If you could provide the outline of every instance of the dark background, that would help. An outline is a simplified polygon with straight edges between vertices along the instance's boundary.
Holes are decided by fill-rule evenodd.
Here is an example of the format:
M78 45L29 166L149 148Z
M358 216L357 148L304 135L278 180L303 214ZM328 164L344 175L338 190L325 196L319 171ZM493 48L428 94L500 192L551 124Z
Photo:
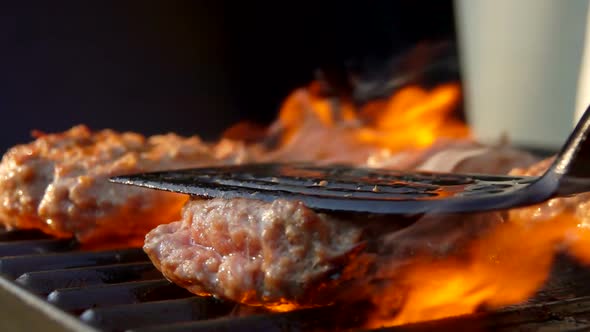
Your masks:
M30 130L61 131L79 123L84 123L95 129L108 128L137 131L146 134L174 131L183 134L197 134L213 139L225 128L237 121L246 119L267 123L273 119L281 102L293 89L311 81L315 69L351 61L372 61L377 64L422 40L454 39L453 1L274 1L56 1L23 1L0 5L0 109L2 120L0 147L4 150L12 145L29 141Z

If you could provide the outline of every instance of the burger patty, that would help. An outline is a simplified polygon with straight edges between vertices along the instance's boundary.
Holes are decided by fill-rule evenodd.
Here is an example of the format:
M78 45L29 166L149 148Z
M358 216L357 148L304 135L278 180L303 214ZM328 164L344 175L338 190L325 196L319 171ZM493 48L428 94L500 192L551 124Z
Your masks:
M231 164L261 160L272 161L282 161L284 156L265 150L262 146L229 140L222 140L214 144L201 141L198 137L185 138L172 134L147 137L131 132L120 133L111 130L93 131L84 126L76 126L65 132L53 134L36 133L37 139L31 143L15 146L4 155L0 164L0 223L9 228L35 228L58 237L76 237L80 242L122 245L141 245L143 237L154 226L179 219L180 210L187 198L181 195L112 184L107 181L108 177L120 174L222 164ZM438 143L429 149L395 155L379 156L375 154L365 162L359 161L355 153L341 156L346 162L401 169L411 168L448 170L449 165L489 172L512 165L522 166L530 162L531 157L527 153L499 148L483 148L471 140ZM456 156L451 164L447 155L450 152ZM297 160L297 156L289 156L289 160Z
M271 307L296 304L297 306L318 305L340 300L352 301L361 299L372 292L368 288L379 283L379 275L388 274L389 270L379 272L379 266L390 267L410 255L423 250L444 254L458 249L479 233L504 220L500 214L493 213L465 216L426 216L413 223L394 216L343 215L337 216L316 212L306 207L300 202L279 199L269 203L251 199L217 199L208 200L192 199L184 207L181 220L155 228L146 236L144 250L159 270L170 280L196 294L209 294L247 304L262 304ZM485 158L478 156L479 160L470 166L480 168ZM499 154L492 154L490 158L499 161ZM513 165L523 161L515 157ZM511 165L503 163L502 170Z
M15 146L4 155L0 164L0 222L9 228L36 229L58 237L76 237L80 242L108 244L141 245L143 238L148 231L157 225L177 219L181 208L187 198L182 195L108 183L109 176L129 173L209 165L221 162L239 162L239 152L228 152L228 142L214 146L209 146L196 137L185 138L172 134L147 137L134 133L120 133L109 130L93 132L84 126L76 126L67 131L56 134L36 133L37 139L29 144Z
M196 294L210 294L248 304L261 304L276 306L293 303L300 305L326 303L333 300L343 282L360 272L360 267L354 272L349 267L358 249L364 247L363 243L375 235L376 224L344 219L312 211L299 202L277 200L271 203L248 199L216 199L208 200L192 199L183 208L182 220L157 227L146 236L144 249L154 263L168 279ZM381 223L382 227L391 231L401 228L393 223ZM347 272L342 271L347 266Z
M301 203L279 199L271 202L248 199L216 199L207 200L192 199L183 208L182 220L159 226L147 234L144 249L156 267L172 282L198 295L210 295L250 305L261 305L280 309L324 305L336 302L353 302L366 300L386 283L393 279L396 270L415 255L424 254L442 256L457 252L469 244L471 240L504 220L498 212L466 215L425 216L416 221L389 216L336 216L312 211Z

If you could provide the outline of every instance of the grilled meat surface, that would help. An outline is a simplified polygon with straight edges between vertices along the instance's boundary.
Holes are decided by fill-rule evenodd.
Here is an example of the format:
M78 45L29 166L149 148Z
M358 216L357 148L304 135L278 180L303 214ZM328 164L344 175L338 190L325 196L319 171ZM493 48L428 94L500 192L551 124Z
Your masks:
M247 145L240 141L224 140L214 143L205 143L197 137L182 137L172 134L147 137L131 132L120 133L111 130L93 131L81 125L61 133L49 134L37 133L35 141L13 147L4 155L0 164L0 222L9 228L35 228L58 237L75 237L82 243L107 245L142 245L144 234L157 225L179 219L179 211L186 200L185 196L108 183L107 178L111 176L130 173L258 161L285 161L284 154L269 151L256 144ZM463 171L470 169L481 171L502 173L506 167L526 166L532 158L528 154L504 148L485 148L469 140L442 141L428 149L391 155L375 153L366 160L359 160L358 155L353 153L343 155L339 161L377 167L404 169L431 169L449 171L454 167ZM453 162L449 164L449 152L454 155ZM287 160L300 160L296 156L288 156Z
M38 138L31 143L15 146L4 155L0 164L0 222L10 228L35 228L58 237L75 237L82 243L141 245L145 234L156 225L177 219L186 197L182 195L112 184L106 180L111 176L128 173L209 165L224 162L239 162L239 148L230 153L231 141L211 147L196 137L185 138L172 134L147 137L134 133L120 133L109 130L93 132L84 126L76 126L67 131L56 134L37 134Z
M363 224L314 212L298 202L279 200L270 203L247 199L222 199L202 200L196 199L188 202L184 207L182 220L157 227L147 235L144 248L152 260L167 278L197 294L211 294L249 304L283 305L292 302L301 304L307 302L316 304L332 300L337 285L327 282L341 273L341 268L347 264L351 253L367 236Z
M415 255L421 254L441 256L454 254L469 245L471 240L505 220L500 214L495 212L467 215L426 216L414 222L406 220L392 220L391 216L372 217L334 216L313 211L299 202L280 200L269 202L247 199L216 199L208 200L192 199L183 207L183 220L159 226L147 234L144 249L157 268L171 281L198 295L212 295L250 305L262 305L272 308L280 308L284 305L300 307L324 305L336 302L353 302L366 300L396 276L395 272Z
M250 199L217 199L210 200L192 199L185 204L181 220L155 228L146 237L144 249L154 263L168 279L196 294L209 294L243 303L276 307L284 304L301 306L326 304L335 301L349 301L360 300L368 294L374 294L370 287L380 287L379 277L390 278L392 264L401 264L405 257L418 252L435 250L437 255L451 252L466 244L479 233L504 220L499 213L476 214L469 216L427 216L410 225L399 217L376 216L330 215L312 211L301 203L279 199L271 203ZM490 168L491 161L505 160L495 173L503 173L506 168L531 162L529 155L517 159L512 149L507 157L496 149L487 161L479 152L464 154L476 158L467 163L459 161L455 167L476 169ZM434 161L424 158L416 167L426 164L436 168ZM389 268L379 272L380 266ZM463 146L460 153L469 148Z

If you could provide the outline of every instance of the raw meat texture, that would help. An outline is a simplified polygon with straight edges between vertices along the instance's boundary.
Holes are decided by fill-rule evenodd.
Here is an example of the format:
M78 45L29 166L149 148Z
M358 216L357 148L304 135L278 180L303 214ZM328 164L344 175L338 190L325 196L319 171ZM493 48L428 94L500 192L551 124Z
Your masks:
M208 165L220 162L238 162L244 159L239 145L234 149L228 148L233 144L228 141L221 142L216 146L209 146L196 137L185 138L172 134L147 137L134 133L119 133L109 130L93 132L84 126L76 126L65 132L56 134L36 133L37 139L31 143L15 146L4 155L0 164L0 220L7 228L35 228L58 237L76 237L82 243L92 243L130 245L141 245L144 235L152 228L162 223L173 221L179 217L179 211L187 198L182 195L108 183L108 177L120 174Z
M141 237L156 225L178 219L181 206L186 200L185 196L107 183L107 177L121 174L168 169L261 161L293 161L308 160L309 154L285 153L291 149L285 147L275 151L266 150L262 145L224 139L214 144L202 142L198 137L185 138L172 134L147 137L134 133L120 133L109 130L93 132L84 126L77 126L63 133L53 134L37 133L37 139L31 143L15 146L5 154L0 165L0 222L9 228L36 228L59 237L77 237L80 242L89 243L141 244ZM337 161L364 165L369 154L367 165L400 169L414 169L448 171L456 170L500 173L509 168L530 164L531 158L528 154L505 148L486 148L469 141L441 141L428 149L397 154L393 156L379 154L376 149L362 149L363 153L341 151L334 146L322 144L322 149L332 151L330 156L324 154L314 155L312 159L324 163Z
M402 219L390 220L396 217L337 217L312 211L299 202L277 200L271 203L242 198L234 199L191 200L184 207L182 220L159 226L146 235L144 250L158 269L171 281L198 295L211 295L251 305L261 305L282 310L294 307L325 305L333 302L360 301L367 298L395 276L395 272L414 255L424 254L441 256L456 253L474 238L502 220L499 215L493 213L468 216L425 216L407 228Z
M159 226L146 236L144 250L167 278L197 294L210 294L248 304L264 304L268 306L281 306L295 303L299 305L328 303L343 292L342 285L354 276L358 278L363 271L359 265L354 271L350 268L343 272L354 256L355 251L364 246L362 242L375 236L376 224L343 219L315 212L305 207L302 203L279 200L270 203L247 199L222 199L202 200L194 199L185 204L182 221ZM393 231L400 228L392 223L381 223L382 229Z

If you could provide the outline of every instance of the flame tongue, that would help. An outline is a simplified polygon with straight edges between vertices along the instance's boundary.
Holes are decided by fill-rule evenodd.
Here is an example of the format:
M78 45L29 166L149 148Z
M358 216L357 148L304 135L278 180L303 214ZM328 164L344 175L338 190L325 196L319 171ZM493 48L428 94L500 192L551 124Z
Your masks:
M455 84L441 85L430 92L415 86L407 87L395 94L388 100L384 102L378 102L368 105L362 112L362 117L369 120L370 125L362 128L356 135L361 142L372 144L394 151L411 148L423 148L431 145L439 138L464 138L469 137L469 130L465 125L452 117L460 98L460 88Z
M429 245L424 243L419 244L413 239L414 250L422 252L417 257L407 258L406 264L392 264L392 261L382 263L383 273L391 277L392 282L387 283L374 299L379 309L371 319L369 326L374 327L396 325L472 313L482 307L496 308L525 301L529 298L542 286L548 275L557 245L564 243L567 234L577 230L577 219L569 215L559 215L532 226L528 221L518 222L512 220L493 227L485 227L486 233L475 237L465 250L442 255L438 252L425 253L423 249ZM430 250L440 250L440 247L435 247Z
M586 227L590 206L590 196L574 201L554 201L534 207L501 213L441 216L427 216L406 229L383 237L376 275L372 275L366 284L377 308L370 318L368 326L372 328L429 320L475 312L482 307L493 308L523 302L532 296L547 279L555 252L560 248L570 247L572 254L590 263L590 234ZM460 99L460 90L457 84L443 85L429 91L415 86L404 87L388 99L367 104L359 109L346 102L322 97L315 82L310 88L294 91L283 104L278 121L266 132L267 142L278 143L257 157L259 161L289 161L302 160L322 163L341 162L413 169L424 156L432 156L427 150L440 151L451 146L449 140L473 147L468 128L453 116ZM486 172L492 167L506 169L509 157L505 153L490 162L492 151L486 147L482 163L487 167L478 168L471 164L471 169ZM396 160L389 164L378 161L379 156ZM530 166L530 159L521 158L520 162ZM565 202L568 207L559 209L554 208ZM278 310L295 308L273 308Z
M314 82L307 88L297 90L288 97L281 108L278 120L268 129L266 141L278 142L278 147L273 147L269 153L259 156L259 160L289 161L342 162L364 164L370 156L383 149L389 153L428 147L439 139L464 139L469 137L469 131L466 125L455 119L453 114L460 101L460 90L457 84L448 84L440 86L430 91L414 86L405 87L388 99L371 103L359 108L346 101L323 97L320 93L319 83ZM237 125L230 133L247 132L244 125Z

